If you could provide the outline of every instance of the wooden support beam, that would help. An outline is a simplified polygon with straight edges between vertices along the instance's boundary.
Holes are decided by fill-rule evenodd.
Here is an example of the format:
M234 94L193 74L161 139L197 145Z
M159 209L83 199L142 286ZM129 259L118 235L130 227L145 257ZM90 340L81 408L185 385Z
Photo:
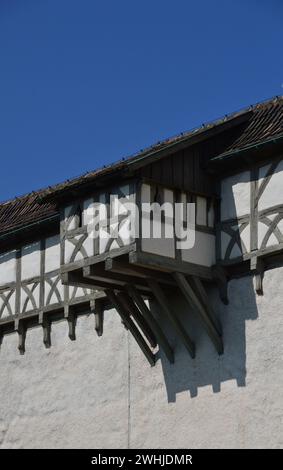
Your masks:
M18 343L18 349L21 355L24 355L25 353L25 348L26 334L27 328L26 324L22 321L18 319L16 320L15 321L15 329L18 333L19 342Z
M133 322L130 317L124 309L121 303L115 294L113 290L107 289L105 292L109 300L113 305L117 311L121 318L123 322L127 327L137 342L144 354L151 366L155 365L155 357L136 326Z
M211 268L210 268L192 263L181 261L177 261L168 257L149 253L139 252L133 251L129 253L129 262L130 264L153 269L160 271L172 273L176 272L180 272L186 275L195 275L203 279L212 280Z
M154 278L158 280L158 282L169 285L175 286L176 284L169 274L165 273L155 270L132 265L128 263L122 262L116 259L108 258L105 262L105 271L111 272L119 274L124 274L129 276L143 279Z
M128 315L132 316L141 330L151 346L151 347L155 348L157 346L157 342L154 334L143 316L131 298L128 294L124 292L117 293L117 297L120 301Z
M72 313L70 313L67 319L68 323L69 332L68 335L71 341L77 340L76 339L76 330L75 332L76 327L76 323L77 317Z
M61 273L61 280L63 285L69 285L86 288L96 290L104 291L109 288L120 291L126 290L126 282L121 285L114 282L110 284L105 282L94 280L90 278L83 277L80 273L68 272L64 272L66 273ZM150 294L150 290L147 285L145 286L138 285L136 286L143 294L148 295Z
M151 279L147 282L161 308L167 316L169 320L175 329L176 332L185 346L191 357L194 358L195 356L195 344L186 331L183 327L179 319L171 309L169 306L168 300L165 295L163 291L157 282Z
M43 342L46 348L49 349L51 346L51 322L48 317L48 315L43 313L44 312L40 312L39 317L39 324L41 324L43 329Z
M43 342L46 348L49 349L51 346L51 322L46 318L45 318L42 325L43 329Z
M263 280L264 276L265 266L263 259L257 256L253 256L250 261L250 267L253 272L254 272L255 276L255 289L257 294L262 296L264 294L263 289Z
M213 278L216 282L219 290L219 295L221 300L225 305L229 305L228 292L228 278L227 274L225 270L222 266L218 265L216 265L212 267L212 274Z
M96 281L100 281L105 283L109 285L108 286L110 289L112 287L108 284L113 284L113 277L107 276L107 273L106 273L102 271L96 266L88 266L84 268L83 269L83 277L88 279L92 279ZM127 281L123 281L120 277L120 279L115 279L116 286L117 285L123 286L126 282Z
M72 272L64 272L66 273L61 273L61 280L63 285L70 285L78 287L86 288L96 290L104 290L110 286L104 282L95 281L91 279L85 278L82 276ZM111 284L111 288L118 289L118 290L122 288L122 286L120 285L115 284Z
M76 331L77 316L70 305L65 305L64 310L64 316L67 320L68 324L68 335L71 341L75 341L76 339Z
M166 356L170 363L174 363L174 354L172 349L166 337L155 318L151 313L140 294L134 286L128 285L128 292L130 296L136 304L154 333L157 340L160 346L163 350Z
M95 320L95 328L96 332L99 337L103 335L104 315L104 302L100 299L95 299L97 300L92 300L90 303L91 312L95 313L94 314Z
M83 269L83 277L89 279L96 281L103 282L107 285L108 288L111 288L113 284L119 285L122 287L129 283L132 283L136 285L140 288L146 291L148 287L144 280L137 277L121 274L114 273L103 270L96 265L88 266Z
M201 320L206 331L214 345L219 355L223 353L223 344L222 339L213 321L206 310L203 306L195 292L186 278L182 273L177 272L173 274L173 275L181 291L189 303L198 314Z

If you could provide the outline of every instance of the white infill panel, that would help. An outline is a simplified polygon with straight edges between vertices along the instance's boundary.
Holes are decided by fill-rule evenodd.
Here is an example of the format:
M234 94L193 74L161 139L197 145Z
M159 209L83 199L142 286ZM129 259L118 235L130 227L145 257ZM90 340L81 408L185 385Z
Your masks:
M17 281L16 280L16 252L15 250L13 251L7 252L0 255L0 286L3 285Z
M265 189L259 199L258 207L260 211L264 210L277 205L283 204L283 161L281 161L276 168L274 172L268 182ZM259 173L259 188L266 177L267 173L271 166L272 165L267 165L260 168Z
M24 280L35 277L40 276L40 242L37 242L30 245L25 245L22 249L21 268L22 280Z
M56 270L60 268L60 237L61 236L57 235L56 236L50 237L46 239L45 250L45 272L50 272Z
M233 219L250 213L250 206L251 192L250 185L251 179L250 172L246 171L230 177L224 179L221 184L221 220Z

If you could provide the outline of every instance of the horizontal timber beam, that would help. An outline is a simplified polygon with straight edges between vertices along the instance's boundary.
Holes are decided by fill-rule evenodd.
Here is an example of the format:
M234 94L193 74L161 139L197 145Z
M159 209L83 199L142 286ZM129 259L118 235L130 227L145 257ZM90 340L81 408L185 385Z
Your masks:
M186 275L194 275L207 280L212 280L212 275L211 268L173 259L165 256L162 256L150 253L140 252L133 251L129 253L129 262L131 265L140 266L153 269L151 270L161 271L169 273L179 272Z
M104 282L108 284L115 284L123 286L127 284L132 283L138 286L145 291L149 290L146 282L138 277L135 277L123 274L119 274L105 271L96 265L94 265L83 268L83 277L88 278L98 281Z
M171 285L176 285L176 284L169 274L161 272L157 272L157 271L149 268L145 268L137 266L135 266L125 262L119 261L119 259L108 258L105 262L105 270L115 273L124 274L131 276L139 277L143 279L147 279L152 277L156 279L157 278L160 283Z

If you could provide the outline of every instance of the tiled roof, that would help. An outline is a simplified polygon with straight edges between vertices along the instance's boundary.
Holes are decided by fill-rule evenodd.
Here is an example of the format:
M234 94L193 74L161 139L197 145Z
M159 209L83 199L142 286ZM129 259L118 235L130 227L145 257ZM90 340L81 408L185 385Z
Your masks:
M174 147L174 145L184 142L190 145L194 137L200 135L204 137L211 130L231 120L231 122L240 116L246 116L246 122L242 132L230 146L220 155L213 158L220 159L236 151L240 151L254 144L263 143L273 138L283 135L283 97L277 97L270 100L248 108L198 128L158 143L130 157L110 165L65 182L28 195L23 196L10 201L0 204L0 234L49 218L58 214L55 203L49 201L47 197L82 186L108 174L125 169L135 162L142 161L146 164L148 158L153 156L164 149Z
M46 202L42 204L39 204L38 199L40 192L36 192L5 202L0 205L0 234L34 223L39 222L53 216L57 215L58 212L54 203Z
M225 152L213 158L213 160L218 160L235 152L243 151L244 150L255 144L257 145L278 137L283 135L283 97L276 97L276 98L252 107L252 113L245 126L244 130L240 135L225 151Z

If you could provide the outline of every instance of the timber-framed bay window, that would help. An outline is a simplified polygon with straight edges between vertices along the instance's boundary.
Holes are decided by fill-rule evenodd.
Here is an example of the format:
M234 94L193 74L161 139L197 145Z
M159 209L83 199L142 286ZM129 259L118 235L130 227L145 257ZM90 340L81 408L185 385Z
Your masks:
M155 361L152 349L158 344L162 345L169 361L174 361L173 351L145 300L153 298L160 304L178 332L191 356L195 356L195 346L193 341L170 309L163 288L168 292L180 289L188 300L201 312L200 316L218 352L223 350L219 326L215 323L205 303L200 300L205 291L201 281L213 281L210 269L214 262L215 234L213 224L213 199L143 179L132 179L88 194L84 198L70 200L60 206L60 233L34 242L2 255L0 262L9 276L0 280L1 317L0 322L1 331L6 332L16 330L19 335L19 351L24 354L27 327L40 323L43 329L43 340L46 347L51 346L51 323L64 318L68 320L70 338L75 339L76 316L92 311L95 316L96 331L103 334L103 312L108 305L114 305L128 329L133 333L150 363ZM185 213L187 204L194 204L193 220L194 238L190 247L178 248L178 234L175 229L175 203L181 204ZM152 204L158 204L161 208L168 203L172 210L169 219L163 209L156 220ZM161 236L155 237L151 230L149 236L143 237L147 221L158 227ZM95 218L100 222L100 211L96 212L96 207L104 207L103 224L98 223L98 235L93 237L93 230L97 228ZM181 220L183 232L188 229L187 213ZM139 232L132 235L131 226L138 221ZM172 225L172 234L167 236L166 227ZM129 204L135 207L136 211L129 213ZM145 215L143 207L147 204L149 213Z

